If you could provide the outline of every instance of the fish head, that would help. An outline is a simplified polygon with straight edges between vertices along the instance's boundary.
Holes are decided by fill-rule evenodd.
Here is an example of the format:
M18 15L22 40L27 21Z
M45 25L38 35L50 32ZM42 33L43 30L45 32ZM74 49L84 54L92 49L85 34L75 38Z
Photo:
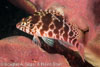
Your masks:
M30 24L32 17L30 16L26 18L23 18L20 22L16 24L16 28L24 32L28 33L30 32L28 32L31 24Z
M38 31L39 33L38 29L40 28L37 28L41 26L41 23L39 22L40 20L40 15L41 17L40 12L36 12L34 13L33 14L33 15L27 17L22 19L20 22L16 24L16 28L26 33L33 35L37 33Z

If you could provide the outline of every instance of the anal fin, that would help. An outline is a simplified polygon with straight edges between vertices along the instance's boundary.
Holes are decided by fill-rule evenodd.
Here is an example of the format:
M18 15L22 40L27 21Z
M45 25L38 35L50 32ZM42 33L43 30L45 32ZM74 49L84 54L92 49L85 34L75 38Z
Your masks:
M79 44L77 48L75 45L70 44L66 42L64 42L60 40L58 40L60 44L61 44L65 47L70 49L76 52L78 52L84 62L84 45L80 43Z

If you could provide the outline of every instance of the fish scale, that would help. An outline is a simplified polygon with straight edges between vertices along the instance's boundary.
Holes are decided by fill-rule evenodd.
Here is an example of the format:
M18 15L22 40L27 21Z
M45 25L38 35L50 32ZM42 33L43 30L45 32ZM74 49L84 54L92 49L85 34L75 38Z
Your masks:
M16 26L17 28L27 33L32 35L41 37L45 37L58 40L62 44L66 47L67 47L75 51L79 51L80 54L82 58L84 50L83 51L84 47L83 49L83 44L79 43L77 37L79 36L78 29L69 23L68 24L68 19L63 16L59 13L54 11L49 10L45 11L41 10L41 11L34 12L33 15L26 18L23 18Z

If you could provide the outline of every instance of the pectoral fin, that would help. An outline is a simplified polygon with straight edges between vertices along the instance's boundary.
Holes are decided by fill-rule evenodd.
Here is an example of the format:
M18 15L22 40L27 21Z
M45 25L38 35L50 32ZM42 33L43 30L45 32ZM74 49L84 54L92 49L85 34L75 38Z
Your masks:
M73 47L73 45L67 42L61 41L63 40L58 40L59 43L64 46L68 48L69 47Z
M53 47L54 43L54 40L50 38L44 37L42 37L43 41L50 46Z
M41 46L41 44L39 38L36 36L33 37L33 42L38 45Z

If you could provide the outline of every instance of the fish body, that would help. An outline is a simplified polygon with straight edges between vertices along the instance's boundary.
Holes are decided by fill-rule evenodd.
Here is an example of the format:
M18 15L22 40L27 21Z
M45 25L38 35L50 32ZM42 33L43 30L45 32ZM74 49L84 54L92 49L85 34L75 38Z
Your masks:
M84 48L83 44L79 43L77 37L79 34L77 28L76 28L72 25L70 23L66 23L69 21L67 19L69 18L66 18L62 15L61 14L54 11L52 11L46 10L48 11L39 11L32 13L34 14L26 18L23 18L16 26L17 28L29 34L36 36L42 37L42 38L44 37L52 39L56 39L57 40L63 45L66 47L71 49L75 51L79 51L80 54L83 59L84 52ZM48 39L43 39L46 40Z

